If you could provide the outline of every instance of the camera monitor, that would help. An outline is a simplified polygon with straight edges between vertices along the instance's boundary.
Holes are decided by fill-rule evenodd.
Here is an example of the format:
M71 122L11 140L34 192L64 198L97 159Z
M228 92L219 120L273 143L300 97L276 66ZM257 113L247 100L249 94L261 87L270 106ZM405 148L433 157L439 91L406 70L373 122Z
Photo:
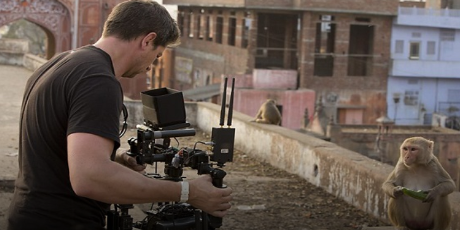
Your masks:
M155 89L141 92L141 97L143 108L144 120L148 123L158 128L173 127L178 127L176 128L187 126L186 119L186 115L183 96L182 92L173 89L167 88L159 88Z

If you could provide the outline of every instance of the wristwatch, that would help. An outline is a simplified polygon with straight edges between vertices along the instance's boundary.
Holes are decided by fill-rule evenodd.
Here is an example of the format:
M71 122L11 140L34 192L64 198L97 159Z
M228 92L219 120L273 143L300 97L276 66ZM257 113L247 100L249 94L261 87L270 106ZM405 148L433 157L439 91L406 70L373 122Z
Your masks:
M188 181L181 181L181 194L180 201L178 202L184 203L188 201L189 195L189 185Z

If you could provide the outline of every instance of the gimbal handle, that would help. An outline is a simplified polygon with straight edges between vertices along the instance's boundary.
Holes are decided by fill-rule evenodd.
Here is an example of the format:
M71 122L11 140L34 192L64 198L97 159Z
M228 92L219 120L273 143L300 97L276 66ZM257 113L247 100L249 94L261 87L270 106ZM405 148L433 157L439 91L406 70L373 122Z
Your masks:
M223 179L226 175L226 172L221 169L217 168L212 168L209 173L210 174L212 179L212 183L215 187L220 188L226 188L227 186L223 184ZM209 221L209 225L214 228L220 228L222 225L222 218L220 217L216 217L209 214L208 215Z

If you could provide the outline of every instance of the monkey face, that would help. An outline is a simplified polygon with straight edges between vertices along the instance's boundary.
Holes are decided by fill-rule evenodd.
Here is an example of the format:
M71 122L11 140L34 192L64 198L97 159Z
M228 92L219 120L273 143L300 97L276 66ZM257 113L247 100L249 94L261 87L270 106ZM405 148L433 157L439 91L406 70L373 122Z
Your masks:
M417 158L418 160L421 151L420 150L418 146L414 145L406 144L401 147L401 156L403 161L405 165L409 167L410 166L417 163Z
M400 150L400 154L401 160L407 167L414 166L418 164L425 165L430 162L433 156L432 152L434 142L421 137L413 137L405 140L401 146Z

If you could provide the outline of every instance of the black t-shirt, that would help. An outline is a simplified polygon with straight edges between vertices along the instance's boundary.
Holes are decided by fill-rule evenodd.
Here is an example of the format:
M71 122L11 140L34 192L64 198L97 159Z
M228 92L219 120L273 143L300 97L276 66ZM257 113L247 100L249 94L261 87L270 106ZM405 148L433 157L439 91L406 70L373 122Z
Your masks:
M9 209L8 220L8 230L44 229L103 229L105 222L105 213L110 205L94 200L77 196L71 188L67 158L67 136L72 133L80 132L98 135L114 141L114 152L119 146L119 116L121 112L123 101L123 93L119 82L115 77L110 55L93 46L86 46L75 50L60 54L45 64L32 75L26 85L21 113L19 149L19 171L15 186L14 196Z

